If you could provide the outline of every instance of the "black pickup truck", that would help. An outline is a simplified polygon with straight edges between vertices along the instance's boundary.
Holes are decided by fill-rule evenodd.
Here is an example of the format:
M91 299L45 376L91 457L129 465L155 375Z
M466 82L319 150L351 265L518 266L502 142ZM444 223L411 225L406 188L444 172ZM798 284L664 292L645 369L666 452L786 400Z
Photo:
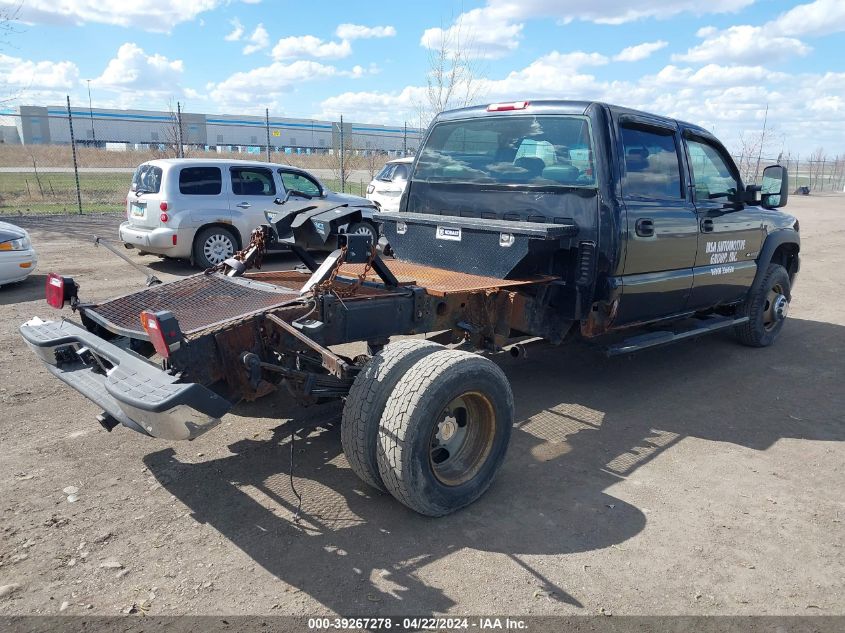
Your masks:
M267 224L253 233L250 245L216 269L99 303L81 302L76 281L53 273L47 280L47 302L60 309L69 302L80 321L31 319L20 332L50 372L101 407L100 423L109 430L120 424L147 435L171 439L192 439L214 427L236 402L258 398L283 386L302 404L344 399L341 438L345 454L356 475L422 514L440 516L473 502L487 489L505 456L513 421L513 395L504 373L485 355L508 350L516 354L528 338L559 344L577 338L600 344L609 355L623 354L730 327L743 344L760 347L772 344L783 327L799 262L799 222L777 209L787 202L788 176L781 165L765 167L761 186L744 185L727 151L711 133L695 125L602 103L559 101L522 101L461 109L440 114L429 128L398 211L377 216L396 257L383 259L369 235L339 235L338 248L319 265L304 249L313 233L333 229L312 223L309 208L267 210ZM309 270L254 272L267 242L287 242ZM331 348L354 341L367 342L367 354L351 358Z

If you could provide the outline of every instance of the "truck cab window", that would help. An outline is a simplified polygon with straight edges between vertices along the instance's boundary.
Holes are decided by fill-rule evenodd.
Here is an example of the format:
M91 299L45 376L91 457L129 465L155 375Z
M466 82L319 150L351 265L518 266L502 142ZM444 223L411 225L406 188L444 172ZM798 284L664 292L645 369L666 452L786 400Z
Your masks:
M683 198L680 173L680 165L673 131L668 130L664 133L647 129L623 126L621 129L624 152L626 174L623 189L625 195L651 198L676 199Z
M583 117L572 115L540 115L530 116L485 117L481 119L445 121L436 124L426 142L414 172L414 179L422 182L444 184L503 184L515 186L564 187L594 187L596 183L593 165L593 149L589 124Z
M703 141L687 139L687 146L694 183L694 192L696 201L733 199L739 188L738 180L734 176L726 161L715 147Z

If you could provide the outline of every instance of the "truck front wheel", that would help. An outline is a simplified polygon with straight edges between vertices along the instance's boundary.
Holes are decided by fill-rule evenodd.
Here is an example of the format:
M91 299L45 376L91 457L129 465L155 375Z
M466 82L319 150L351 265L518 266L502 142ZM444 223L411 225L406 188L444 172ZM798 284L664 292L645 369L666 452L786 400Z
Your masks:
M510 438L514 414L513 394L505 374L490 360L464 351L444 350L432 353L419 360L399 381L386 404L379 431L378 466L384 485L400 502L423 515L443 516L473 502L486 491L503 461Z
M771 345L775 341L783 326L786 319L791 298L791 288L789 275L786 269L778 264L769 264L761 283L755 292L749 296L745 303L740 307L739 314L750 317L748 321L736 327L736 335L743 344L755 347L763 347Z

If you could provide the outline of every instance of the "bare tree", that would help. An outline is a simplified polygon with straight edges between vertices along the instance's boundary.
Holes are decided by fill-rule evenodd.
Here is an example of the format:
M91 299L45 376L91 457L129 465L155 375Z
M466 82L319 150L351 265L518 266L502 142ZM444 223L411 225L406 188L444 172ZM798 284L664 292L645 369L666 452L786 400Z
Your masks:
M349 180L352 170L352 159L355 155L355 146L353 136L351 129L348 125L343 123L342 115L340 122L333 124L337 126L337 130L333 135L333 150L334 156L331 162L332 176L338 183L338 185L343 192L346 188L346 184Z
M809 156L809 183L811 188L816 189L823 178L824 174L823 172L825 159L824 147L819 147Z
M0 53L6 48L9 37L18 32L17 24L21 9L23 0L16 5L0 7ZM17 97L1 77L0 80L0 105L11 101Z
M437 114L445 110L472 105L483 97L484 81L484 69L480 61L473 34L464 30L461 18L458 18L452 27L440 29L440 37L436 45L428 48L428 68L425 97L416 104L421 128L425 128Z
M367 149L365 159L366 168L369 174L370 180L374 179L376 174L381 170L385 163L387 158L384 151L379 149Z
M169 113L168 120L164 127L164 138L162 138L155 148L151 148L156 157L163 158L179 157L180 153L179 148L182 138L177 107L172 98L168 102L168 109Z
M761 166L765 160L774 157L779 151L782 160L783 152L775 147L777 136L774 128L765 128L759 131L741 133L739 145L740 152L737 164L743 182L748 183L756 182L761 173Z

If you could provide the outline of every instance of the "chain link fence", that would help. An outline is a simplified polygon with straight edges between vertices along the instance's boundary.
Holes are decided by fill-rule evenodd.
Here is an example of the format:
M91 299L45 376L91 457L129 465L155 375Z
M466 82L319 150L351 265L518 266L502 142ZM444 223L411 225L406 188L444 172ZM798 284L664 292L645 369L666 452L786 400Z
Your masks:
M273 117L269 111L263 116L208 115L183 112L179 103L169 112L120 111L77 107L68 101L64 107L21 106L16 112L0 112L0 215L13 215L123 212L133 173L138 164L154 159L183 157L245 159L290 165L306 169L330 189L365 196L367 185L389 159L415 154L419 144L421 130L404 125L372 125L352 123L342 117L337 122Z
M151 159L181 157L251 159L291 165L310 171L330 189L365 196L367 185L389 159L415 154L419 145L422 131L406 126L354 124L341 116L339 121L279 118L266 111L264 116L209 115L184 112L179 102L167 112L105 110L73 105L69 100L61 106L22 106L15 111L0 113L0 215L12 215L123 212L133 170L140 164ZM807 158L789 155L776 158L742 154L733 156L746 183L759 183L764 166L777 163L787 167L793 192L805 187L808 193L845 191L845 156L826 157L817 152Z
M817 152L811 158L802 160L799 155L794 156L782 154L776 157L764 157L756 155L733 155L734 160L739 168L742 179L746 184L760 184L764 168L769 165L778 164L784 166L789 174L790 186L793 192L802 193L845 193L845 155L838 155L829 157Z

